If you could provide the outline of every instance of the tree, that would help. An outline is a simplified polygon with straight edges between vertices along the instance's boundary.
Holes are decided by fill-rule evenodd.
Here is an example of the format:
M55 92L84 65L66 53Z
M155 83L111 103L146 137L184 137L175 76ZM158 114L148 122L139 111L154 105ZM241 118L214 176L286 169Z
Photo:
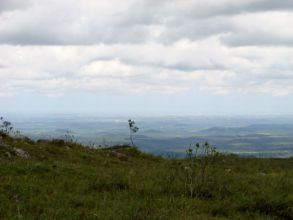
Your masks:
M133 139L133 134L137 132L138 132L139 128L135 125L135 121L130 119L128 121L130 133L130 139L132 146L134 146Z
M4 118L2 117L0 117L0 133L3 135L8 135L12 132L13 128L11 122L4 120Z

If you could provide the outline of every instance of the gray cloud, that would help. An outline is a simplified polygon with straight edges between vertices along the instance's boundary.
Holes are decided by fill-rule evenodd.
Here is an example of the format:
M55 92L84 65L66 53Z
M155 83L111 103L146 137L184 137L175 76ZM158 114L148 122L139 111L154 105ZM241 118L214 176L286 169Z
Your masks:
M54 0L32 0L30 5L22 5L15 1L4 1L0 7L3 13L0 13L0 77L6 81L0 86L0 96L29 92L57 96L70 91L110 91L144 93L153 92L172 94L188 91L205 91L215 94L223 95L231 93L266 93L274 95L287 95L293 93L292 57L293 53L293 31L292 27L293 15L291 1L255 0L208 0L203 2L195 0L132 0L118 1L114 0L102 1L89 0L85 1L77 0L66 1Z
M23 9L29 7L31 5L31 1L29 0L1 0L0 5L0 15L2 12L18 9Z
M288 46L292 47L293 45L293 38L286 37L282 36L272 36L267 34L261 33L238 33L234 34L229 35L231 36L223 37L221 38L222 42L230 46L236 47L247 46Z
M277 0L279 1L271 0L262 0L253 2L252 3L247 5L247 11L278 11L276 10L292 11L293 9L293 2L290 0Z
M293 30L292 26L293 18L293 13L287 13L278 12L270 13L261 13L242 16L237 16L231 19L231 31L228 33L221 36L220 39L222 42L229 46L262 46L260 47L269 46L293 46Z
M92 1L85 2L76 0L67 2L61 1L51 1L41 0L32 2L29 8L12 12L9 16L0 15L0 44L25 45L90 45L103 43L108 44L138 44L148 42L158 42L164 44L171 44L182 39L188 39L194 41L200 40L212 36L228 35L220 39L229 46L262 45L291 45L292 36L279 36L265 37L261 40L253 35L261 36L274 34L278 27L278 23L261 35L257 32L253 32L260 26L266 25L265 21L251 20L243 30L241 25L234 22L235 16L244 21L249 14L266 13L270 18L276 16L273 12L289 12L293 10L293 2L289 0L249 0L231 1L223 0L202 2L193 0L185 1L174 0L168 1L148 1L144 0L134 1L128 0L121 4L107 3ZM19 0L5 0L2 5L2 9L21 8L28 5ZM249 30L249 24L253 24L254 29Z
M175 0L168 1L162 0L157 1L139 1L131 6L127 14L122 17L122 21L127 24L133 24L135 21L138 24L162 24L170 22L175 24L179 24L182 18L187 19L196 20L214 17L237 15L237 14L248 13L275 11L293 11L293 2L290 0L281 0L277 1L273 0L244 0L232 1L228 0L208 1L202 2L194 0L185 1Z
M272 11L292 11L293 9L293 2L290 0L277 0L279 1L271 0L254 0L252 1L240 1L240 3L231 1L228 3L219 5L219 7L214 9L203 11L202 14L204 16L215 16L222 15L224 16L235 15L243 13L263 12Z

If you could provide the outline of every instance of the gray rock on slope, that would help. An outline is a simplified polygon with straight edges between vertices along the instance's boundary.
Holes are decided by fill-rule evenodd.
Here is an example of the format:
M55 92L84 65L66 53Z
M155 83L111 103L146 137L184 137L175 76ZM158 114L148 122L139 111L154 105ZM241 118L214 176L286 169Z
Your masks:
M22 158L23 159L30 159L30 154L27 152L19 148L13 148L13 149L17 156Z
M22 149L18 148L12 147L9 145L3 142L2 138L0 138L0 147L5 148L7 151L5 153L8 158L11 158L11 153L14 154L19 157L23 159L30 159L30 154Z

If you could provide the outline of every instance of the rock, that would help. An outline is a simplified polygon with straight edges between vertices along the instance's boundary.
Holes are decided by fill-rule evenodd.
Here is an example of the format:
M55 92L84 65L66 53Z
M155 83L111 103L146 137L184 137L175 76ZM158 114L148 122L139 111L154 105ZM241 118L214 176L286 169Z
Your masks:
M9 158L11 158L13 153L13 156L15 153L15 155L24 159L28 159L30 158L30 154L27 152L19 148L16 148L9 145L5 143L0 141L0 147L4 148L8 151L5 152L5 155Z
M21 149L17 148L13 148L13 149L17 156L22 158L23 159L29 159L30 158L30 154L27 152Z

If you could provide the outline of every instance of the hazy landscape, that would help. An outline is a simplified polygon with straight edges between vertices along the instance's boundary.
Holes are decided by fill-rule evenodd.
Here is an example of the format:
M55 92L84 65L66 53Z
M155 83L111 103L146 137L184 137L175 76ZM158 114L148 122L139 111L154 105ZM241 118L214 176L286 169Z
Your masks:
M185 156L188 146L197 142L203 142L207 141L211 144L217 147L220 152L234 153L243 156L268 157L288 157L293 156L293 117L287 116L236 116L232 117L222 116L201 116L179 117L172 116L168 117L139 117L135 118L135 122L140 129L138 133L134 135L135 144L142 150L148 152L160 155L181 157ZM97 146L110 146L118 144L129 144L129 130L127 121L128 117L105 117L89 116L67 115L53 115L49 116L12 116L14 126L24 134L36 140L43 139L64 138L64 135L68 133L74 136L77 142L84 144Z
M118 145L110 147L97 149L90 146L81 145L69 139L65 140L58 139L33 141L27 137L16 137L8 135L6 127L0 133L0 219L24 219L97 220L102 219L117 220L139 219L143 220L152 219L181 219L218 220L231 219L244 220L248 219L271 220L293 220L293 168L293 158L265 158L239 157L235 155L220 153L208 143L202 143L194 145L188 148L186 157L182 159L166 158L144 153L131 145Z
M55 0L0 0L0 220L228 220L293 220L293 0Z

